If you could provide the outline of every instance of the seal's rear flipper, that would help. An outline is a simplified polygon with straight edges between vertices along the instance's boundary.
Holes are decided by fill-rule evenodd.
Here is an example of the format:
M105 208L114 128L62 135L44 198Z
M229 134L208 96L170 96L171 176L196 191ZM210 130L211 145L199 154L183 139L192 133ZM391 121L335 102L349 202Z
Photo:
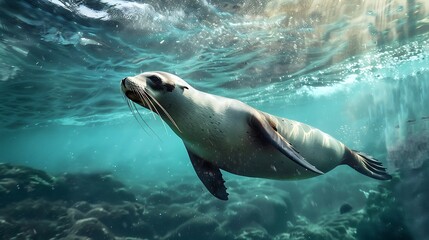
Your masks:
M196 155L186 147L192 164L199 178L211 194L219 199L224 200L228 200L228 194L226 190L227 189L224 184L224 181L221 174L220 169L211 163L201 158Z
M273 145L274 147L286 156L293 161L306 169L318 174L324 174L322 172L305 160L305 158L285 139L278 133L276 128L265 119L261 119L257 115L252 115L249 120L249 125L254 129L261 134L263 138Z
M382 163L370 156L361 152L353 150L346 148L345 150L343 164L346 164L350 166L360 173L373 178L380 180L389 180L393 177L386 172L386 168L382 166Z

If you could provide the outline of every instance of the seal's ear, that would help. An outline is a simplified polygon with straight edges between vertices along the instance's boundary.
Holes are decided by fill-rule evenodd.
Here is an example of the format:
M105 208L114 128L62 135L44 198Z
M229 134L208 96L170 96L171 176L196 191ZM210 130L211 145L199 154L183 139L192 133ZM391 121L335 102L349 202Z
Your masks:
M176 84L178 87L184 91L185 89L189 89L187 86L179 84Z

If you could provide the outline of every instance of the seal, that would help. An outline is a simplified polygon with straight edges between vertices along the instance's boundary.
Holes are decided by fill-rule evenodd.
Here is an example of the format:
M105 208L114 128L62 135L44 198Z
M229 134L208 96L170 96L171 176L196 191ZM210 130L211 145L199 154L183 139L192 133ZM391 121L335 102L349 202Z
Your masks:
M352 150L339 141L324 132L303 123L271 115L256 109L238 100L223 97L199 91L177 76L166 72L146 72L136 76L124 78L121 82L121 89L129 103L136 103L158 114L183 141L197 175L211 194L222 200L228 200L228 195L220 169L234 174L251 177L274 179L304 179L318 176L327 172L339 165L348 165L364 175L381 180L387 180L391 178L379 161L364 153Z

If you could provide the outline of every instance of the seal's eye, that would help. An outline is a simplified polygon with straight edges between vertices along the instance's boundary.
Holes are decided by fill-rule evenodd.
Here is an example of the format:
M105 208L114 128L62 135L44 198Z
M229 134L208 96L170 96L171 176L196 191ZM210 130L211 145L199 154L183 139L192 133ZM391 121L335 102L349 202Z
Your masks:
M146 77L149 79L154 83L158 85L161 85L162 83L161 77L160 79L159 77L155 75L151 75L151 76Z
M158 91L163 90L164 86L163 88L163 82L161 78L155 75L150 75L152 76L147 76L147 79L151 80L147 82L149 83L149 84L153 90L157 90Z
M171 92L174 90L175 86L175 85L167 81L165 82L159 77L155 75L153 75L145 77L151 81L148 82L152 89L155 90L159 90L157 91L163 90L165 89L166 91Z

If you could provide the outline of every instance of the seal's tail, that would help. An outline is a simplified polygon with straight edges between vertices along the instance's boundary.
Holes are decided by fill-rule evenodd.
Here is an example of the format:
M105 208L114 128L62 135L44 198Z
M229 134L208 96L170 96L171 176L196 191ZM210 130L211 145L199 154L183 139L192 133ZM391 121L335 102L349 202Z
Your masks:
M382 166L382 163L370 156L358 151L352 150L346 148L344 156L343 164L346 164L350 166L360 173L373 178L381 180L388 180L392 178L392 176L386 172L386 168Z

